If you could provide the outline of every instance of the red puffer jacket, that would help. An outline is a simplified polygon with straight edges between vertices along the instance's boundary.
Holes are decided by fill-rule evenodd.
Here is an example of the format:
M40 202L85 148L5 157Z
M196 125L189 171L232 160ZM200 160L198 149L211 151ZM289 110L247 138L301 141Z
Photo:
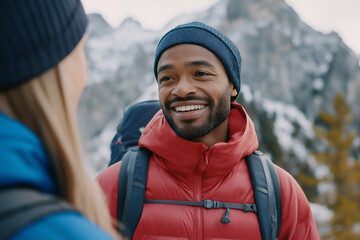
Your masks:
M168 124L161 111L156 114L144 131L139 142L140 147L145 147L153 152L149 164L147 185L145 199L155 199L193 201L202 201L206 199L235 203L254 203L252 188L244 157L255 151L259 147L253 124L243 108L239 104L233 103L229 119L229 141L218 143L208 149L204 144L188 141L178 137ZM144 205L142 216L134 235L134 239L261 239L258 221L255 213L231 209L229 217L231 222L227 224L220 223L226 209L207 209L200 207L149 203ZM282 191L282 209L283 213L279 239L320 239L306 196L293 178L281 168L277 167ZM97 178L107 197L112 216L116 218L117 186L120 162L103 171Z

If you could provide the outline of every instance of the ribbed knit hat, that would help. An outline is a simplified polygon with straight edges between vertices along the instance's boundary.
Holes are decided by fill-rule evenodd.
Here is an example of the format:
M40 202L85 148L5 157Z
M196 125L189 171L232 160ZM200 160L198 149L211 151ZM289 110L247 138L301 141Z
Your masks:
M55 66L71 52L79 42L85 32L87 23L87 19L80 0L0 0L0 90L11 88L23 83Z
M199 22L192 22L186 24L180 25L169 31L163 36L158 44L155 54L154 69L155 76L157 80L157 68L158 62L163 52L172 47L181 44L193 44L201 46L207 49L216 55L221 61L226 71L229 78L233 83L239 95L241 84L241 80L240 76L241 70L241 58L239 50L233 42L223 33L209 26ZM235 100L237 96L232 99Z

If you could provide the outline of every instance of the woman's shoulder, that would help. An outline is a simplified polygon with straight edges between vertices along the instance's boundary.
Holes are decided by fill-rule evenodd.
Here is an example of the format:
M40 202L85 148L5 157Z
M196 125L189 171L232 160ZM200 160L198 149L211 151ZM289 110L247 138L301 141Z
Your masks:
M79 213L75 212L61 212L59 213L51 214L36 221L22 229L12 236L11 240L34 239L51 239L56 240L65 239L69 240L76 239L114 239L104 231L98 226L89 220Z

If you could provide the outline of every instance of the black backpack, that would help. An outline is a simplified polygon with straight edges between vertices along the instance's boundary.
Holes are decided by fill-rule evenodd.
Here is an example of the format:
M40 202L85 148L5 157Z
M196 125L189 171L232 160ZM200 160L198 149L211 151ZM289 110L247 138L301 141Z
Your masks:
M265 156L262 152L256 151L245 158L251 180L254 193L255 204L239 204L214 201L208 199L200 202L190 201L154 200L145 200L145 193L150 152L146 149L132 148L125 155L122 160L119 175L118 188L117 219L123 223L127 228L129 232L130 238L132 238L141 216L144 203L158 203L197 206L207 208L222 208L226 209L221 222L226 224L230 222L229 215L231 209L240 209L244 211L252 211L256 213L258 218L260 229L262 240L273 240L277 239L280 229L282 212L281 193L279 178L274 166L270 159Z
M146 100L148 101L139 102L134 104L127 108L122 119L117 127L117 131L111 142L110 146L111 152L111 159L108 165L109 166L121 160L126 152L130 148L138 145L138 141L141 135L142 131L158 110L162 109L158 100Z
M9 238L20 230L41 218L54 213L69 211L76 211L74 208L61 199L53 195L42 193L34 189L18 187L11 187L0 189L0 240L5 240Z

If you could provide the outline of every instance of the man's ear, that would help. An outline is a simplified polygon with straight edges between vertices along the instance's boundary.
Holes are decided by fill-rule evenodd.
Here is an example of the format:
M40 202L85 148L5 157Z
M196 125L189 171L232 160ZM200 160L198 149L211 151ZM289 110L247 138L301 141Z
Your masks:
M235 97L238 93L238 92L234 85L232 83L231 97Z

